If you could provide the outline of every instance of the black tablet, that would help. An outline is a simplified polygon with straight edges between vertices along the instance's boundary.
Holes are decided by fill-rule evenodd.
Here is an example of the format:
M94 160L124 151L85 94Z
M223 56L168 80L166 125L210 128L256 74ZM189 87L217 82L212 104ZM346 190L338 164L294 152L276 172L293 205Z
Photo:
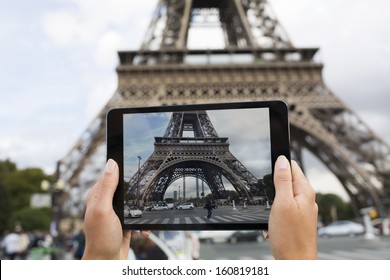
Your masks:
M113 206L122 224L124 229L145 230L216 230L267 229L270 210L274 199L273 170L275 161L279 155L284 155L290 160L288 106L282 101L257 101L249 102L132 108L120 108L109 111L107 117L107 159L112 158L118 163L120 172L119 183L114 196Z

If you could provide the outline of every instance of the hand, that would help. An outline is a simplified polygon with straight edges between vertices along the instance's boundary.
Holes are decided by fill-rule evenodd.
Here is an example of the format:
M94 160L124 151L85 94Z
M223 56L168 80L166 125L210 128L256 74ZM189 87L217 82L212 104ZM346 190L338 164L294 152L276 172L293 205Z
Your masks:
M122 230L121 222L113 209L112 203L114 194L119 178L119 169L116 162L111 159L107 162L103 175L93 187L89 191L86 202L86 210L84 222L84 229L86 237L86 246L83 259L127 259L130 247L131 231ZM144 237L150 234L147 232L140 232Z
M272 252L273 252L275 259L317 259L317 225L318 207L315 201L315 192L307 181L303 173L295 161L291 161L291 170L290 164L284 156L280 156L275 163L274 182L276 195L270 212L269 229L269 238Z

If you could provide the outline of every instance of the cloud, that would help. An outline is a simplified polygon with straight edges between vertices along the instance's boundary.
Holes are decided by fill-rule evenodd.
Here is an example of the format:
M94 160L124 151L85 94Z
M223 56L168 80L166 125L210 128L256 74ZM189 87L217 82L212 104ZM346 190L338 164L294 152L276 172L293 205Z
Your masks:
M116 0L107 1L101 0L86 0L80 1L72 0L55 10L48 11L43 15L42 24L44 32L53 43L63 47L87 44L96 44L101 40L105 40L104 34L113 30L122 30L127 27L128 30L136 30L140 23L144 26L145 19L150 20L152 8L155 6L156 0L143 0L141 6L138 1ZM136 37L139 43L139 32L133 32L133 35L129 33L128 39Z
M45 15L42 20L43 29L46 34L52 41L60 46L68 46L74 42L76 42L83 37L80 31L80 24L74 14L69 11L55 11L57 12L52 12Z
M341 184L335 176L331 173L323 169L316 167L312 167L307 169L306 175L308 180L315 191L315 192L324 194L329 193L334 193L341 197L344 201L349 201L350 199L348 195Z

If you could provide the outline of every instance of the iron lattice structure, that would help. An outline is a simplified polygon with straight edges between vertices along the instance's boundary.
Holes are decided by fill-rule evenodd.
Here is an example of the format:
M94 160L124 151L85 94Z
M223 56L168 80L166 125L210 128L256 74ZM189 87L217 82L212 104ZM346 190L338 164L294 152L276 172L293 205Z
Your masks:
M162 201L167 188L175 181L184 177L193 177L205 182L210 189L214 199L229 199L221 177L226 178L232 185L238 194L249 201L256 197L265 197L265 193L260 182L230 151L228 137L219 137L210 120L206 111L196 111L192 112L173 112L163 137L155 137L154 151L129 181L126 200L135 200L138 196L143 204L152 201ZM193 132L193 137L184 137L182 133L186 131ZM183 185L183 196L185 201L185 185Z
M323 65L314 59L317 48L295 48L265 0L160 0L146 35L145 40L139 50L119 52L120 63L116 70L118 75L118 88L113 96L68 154L59 163L59 177L72 186L78 186L83 190L89 187L98 175L104 165L105 123L105 114L110 108L136 106L186 104L239 101L283 99L290 105L291 138L292 156L302 164L302 150L307 149L320 159L339 180L350 197L356 209L374 205L382 215L387 215L390 198L390 146L382 140L326 86L322 78ZM222 30L226 47L219 49L187 49L189 29L200 25L205 28L210 25L217 26Z

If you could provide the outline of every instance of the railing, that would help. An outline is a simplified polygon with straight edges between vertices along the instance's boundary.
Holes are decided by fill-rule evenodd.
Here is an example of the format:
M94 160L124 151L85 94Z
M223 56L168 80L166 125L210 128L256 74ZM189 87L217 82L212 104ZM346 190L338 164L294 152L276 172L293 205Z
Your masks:
M120 61L120 66L154 65L169 64L185 64L189 65L212 64L256 64L278 62L308 62L313 61L314 56L318 50L318 48L290 48L266 49L268 48L248 49L235 48L233 49L194 50L182 49L148 50L128 51L122 51L118 52Z
M155 137L155 143L171 144L175 144L179 143L182 144L189 143L193 144L200 143L218 143L218 144L222 143L226 143L229 139L226 137L221 137L223 138L217 137L168 137Z

